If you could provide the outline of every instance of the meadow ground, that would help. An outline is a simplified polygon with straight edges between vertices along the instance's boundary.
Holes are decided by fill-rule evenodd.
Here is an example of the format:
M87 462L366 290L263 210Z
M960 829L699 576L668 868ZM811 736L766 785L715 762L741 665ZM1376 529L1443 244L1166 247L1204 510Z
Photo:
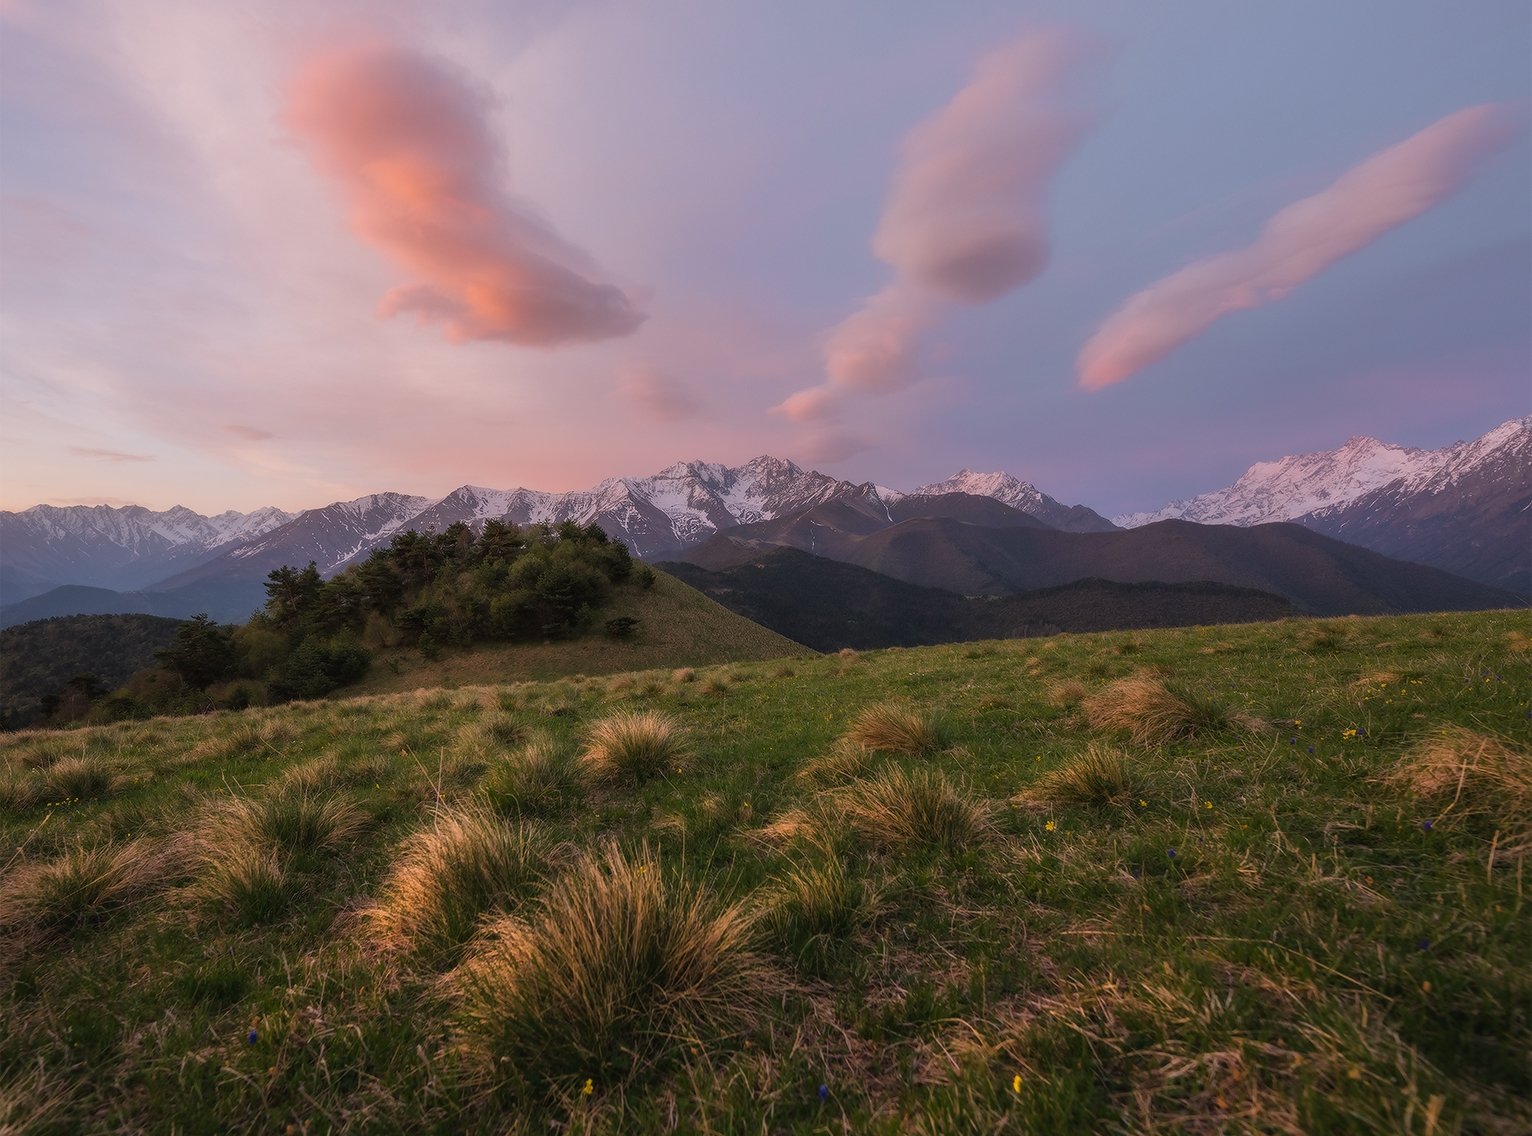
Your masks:
M1526 1132L1532 1124L1532 936L1523 878L1532 840L1532 655L1525 612L1317 621L1075 636L803 658L377 696L0 739L0 1132L416 1132Z

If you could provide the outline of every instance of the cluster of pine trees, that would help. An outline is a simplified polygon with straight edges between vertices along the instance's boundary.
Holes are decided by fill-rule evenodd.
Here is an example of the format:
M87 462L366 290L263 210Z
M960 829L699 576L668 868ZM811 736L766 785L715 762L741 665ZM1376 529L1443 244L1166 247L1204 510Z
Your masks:
M522 526L491 519L478 534L462 522L434 535L405 531L365 560L326 581L312 562L304 568L283 567L268 574L266 606L242 627L219 625L204 615L180 624L171 645L157 652L159 666L133 676L124 687L97 702L98 714L114 718L320 697L365 675L375 649L411 645L430 658L446 647L466 647L481 641L528 641L570 637L589 628L617 585L653 586L654 570L634 562L627 548L595 525Z

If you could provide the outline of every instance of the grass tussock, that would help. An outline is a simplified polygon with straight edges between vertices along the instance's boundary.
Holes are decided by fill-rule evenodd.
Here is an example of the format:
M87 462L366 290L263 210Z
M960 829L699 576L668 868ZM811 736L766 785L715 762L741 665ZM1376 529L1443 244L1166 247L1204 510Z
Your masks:
M373 928L385 946L427 954L449 954L468 940L486 915L509 910L529 894L537 882L550 850L541 829L529 823L506 821L480 804L437 810L430 826L406 838L384 883L381 898L369 914Z
M590 727L580 759L581 766L595 779L610 782L641 783L667 770L676 768L689 755L685 731L675 719L656 711L615 713L599 720Z
M243 923L252 924L271 922L284 914L294 893L295 884L284 859L275 848L247 841L238 841L217 846L203 846L199 851L197 876L188 889L188 895L195 900L213 904L233 912Z
M928 846L954 852L974 844L991 831L991 811L988 803L952 781L938 770L926 769L910 772L891 766L872 777L835 791L831 802L834 813L859 838L877 848L894 851Z
M75 847L48 861L23 864L6 875L0 885L0 933L47 935L64 932L101 918L154 891L165 879L167 867L163 852L145 839L112 846Z
M1449 826L1458 822L1477 820L1494 829L1498 855L1519 859L1532 850L1532 754L1513 747L1501 739L1458 726L1442 727L1408 752L1385 778L1387 783L1404 788L1436 811L1431 825Z
M1015 799L1022 804L1040 803L1058 807L1112 807L1130 804L1144 792L1140 777L1129 756L1120 749L1092 743L1087 748L1041 778L1036 785Z
M35 806L42 798L42 786L39 778L22 769L9 766L0 770L0 810L18 813L24 812Z
M755 947L756 926L742 905L723 903L702 884L666 874L646 848L631 856L611 848L581 857L546 893L538 910L528 918L508 917L493 924L466 962L447 979L462 1037L483 1075L497 1087L528 1095L575 1095L588 1080L600 1090L650 1076L684 1044L712 1050L756 1026L774 980L773 968Z
M483 792L492 805L501 812L526 816L552 816L566 813L585 797L586 788L582 767L570 749L547 736L540 736L529 741L510 757L491 766L482 783Z
M277 791L261 797L233 799L214 809L201 836L214 856L221 850L242 846L266 848L280 855L306 854L337 847L353 839L370 824L370 815L344 796L317 796L301 791Z
M1046 691L1047 700L1050 705L1062 709L1071 709L1080 705L1089 694L1089 688L1079 679L1060 679L1049 684Z
M97 755L83 754L78 756L62 757L47 766L42 773L42 793L49 800L54 801L98 799L108 796L121 787L122 779L108 761Z
M843 737L837 740L826 753L807 762L795 775L797 780L816 785L843 783L860 776L875 756L866 746Z
M906 706L892 703L881 703L864 708L854 717L843 738L848 742L873 752L917 756L925 756L941 748L942 742L939 729L931 719Z
M678 685L690 683L696 681L696 673L694 669L690 667L682 667L675 669L672 673L672 682Z
M1216 701L1170 685L1152 675L1140 674L1116 680L1083 700L1082 706L1089 724L1094 729L1125 733L1137 744L1159 745L1224 731L1237 724L1234 718Z
M840 859L828 858L822 862L794 864L767 888L764 896L763 921L766 934L776 947L800 963L813 963L837 943L844 942L868 920L876 900L862 882L847 873Z

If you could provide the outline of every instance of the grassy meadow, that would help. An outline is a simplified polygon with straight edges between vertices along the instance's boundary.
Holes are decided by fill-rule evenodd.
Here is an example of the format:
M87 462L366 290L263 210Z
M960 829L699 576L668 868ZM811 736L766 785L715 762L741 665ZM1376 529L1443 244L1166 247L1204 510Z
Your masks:
M1532 642L1525 613L1493 612L1123 632L806 657L398 693L0 737L0 1132L1024 1133L1117 1132L1515 1133L1532 1129L1532 933L1523 878L1532 841Z

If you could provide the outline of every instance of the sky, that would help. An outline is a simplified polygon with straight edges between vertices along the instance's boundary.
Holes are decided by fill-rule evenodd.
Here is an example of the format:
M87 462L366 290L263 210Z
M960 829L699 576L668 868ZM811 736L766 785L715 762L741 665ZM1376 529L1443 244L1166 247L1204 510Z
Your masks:
M737 464L766 452L838 476L908 489L963 469L1011 471L1057 498L1113 515L1228 485L1252 462L1339 445L1355 434L1434 449L1532 411L1532 14L1525 0L1286 0L1279 4L1065 0L938 5L868 0L650 0L634 3L473 0L0 0L0 508L44 503L299 509L385 490L439 496L462 484L564 491L693 459Z

